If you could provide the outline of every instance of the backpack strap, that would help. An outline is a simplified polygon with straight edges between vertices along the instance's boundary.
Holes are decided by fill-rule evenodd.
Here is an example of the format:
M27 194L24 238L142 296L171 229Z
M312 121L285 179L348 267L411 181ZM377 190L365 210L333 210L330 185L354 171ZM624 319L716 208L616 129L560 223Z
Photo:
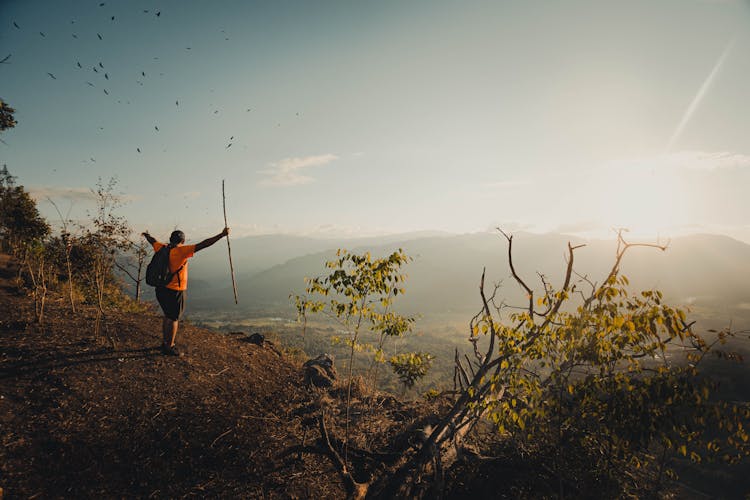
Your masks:
M181 281L180 277L179 272L185 267L186 263L183 263L176 271L172 272L170 270L170 275L171 275L170 280L171 282L171 277L173 277L177 275L178 282L178 286L182 287L181 286ZM170 253L175 246L170 243L171 244L167 245L168 248Z

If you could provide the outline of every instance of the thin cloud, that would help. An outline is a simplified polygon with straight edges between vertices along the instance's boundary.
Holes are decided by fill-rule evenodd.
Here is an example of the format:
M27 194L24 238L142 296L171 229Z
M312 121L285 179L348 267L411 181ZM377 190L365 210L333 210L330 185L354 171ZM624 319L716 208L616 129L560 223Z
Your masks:
M269 168L259 171L259 173L266 176L259 184L269 186L289 186L306 184L314 182L314 178L308 175L303 175L300 171L309 167L323 166L337 160L338 156L331 154L285 158L277 162L269 164Z
M745 154L729 152L710 152L686 150L643 159L612 162L611 166L619 170L625 168L669 170L686 170L708 172L722 170L750 168L750 156Z
M669 163L676 167L689 169L692 170L709 171L729 169L746 168L750 167L750 156L736 153L724 152L716 152L712 153L696 151L685 151L668 156Z
M43 186L39 187L34 187L29 189L30 196L37 201L49 198L53 200L64 200L74 202L82 201L83 202L90 202L95 201L96 197L94 193L89 188L77 187L60 187Z
M37 202L43 200L50 199L56 202L63 201L74 204L79 202L84 203L96 203L97 197L95 193L91 188L79 187L65 187L43 186L38 186L29 188L29 194ZM119 201L126 204L141 200L143 197L140 195L121 193L115 193Z

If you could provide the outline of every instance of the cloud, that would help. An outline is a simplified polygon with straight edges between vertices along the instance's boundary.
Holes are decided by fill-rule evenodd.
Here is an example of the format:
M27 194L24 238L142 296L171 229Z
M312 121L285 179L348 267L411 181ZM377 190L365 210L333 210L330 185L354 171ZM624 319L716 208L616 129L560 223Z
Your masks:
M630 169L634 168L649 169L686 170L706 172L711 172L722 170L750 168L750 155L728 152L715 152L693 151L687 150L653 157L613 162L611 166L620 169L624 167Z
M712 152L714 153L695 151L684 151L666 156L666 164L679 168L702 171L710 171L727 169L750 168L750 156L737 153L723 152Z
M269 164L269 168L258 172L266 176L259 184L269 186L288 186L312 183L315 179L307 175L303 175L298 171L309 167L322 166L337 160L338 156L331 154L323 154L314 156L285 158L277 162Z
M36 201L50 199L54 202L65 201L71 203L81 202L86 203L95 203L97 196L91 188L79 187L45 186L37 186L28 188L30 196ZM142 195L137 195L121 193L115 193L121 202L128 203L142 199Z
M62 187L41 186L29 188L29 193L32 198L38 201L49 198L53 200L64 200L74 202L82 201L85 202L91 202L95 201L95 195L90 188L76 187Z

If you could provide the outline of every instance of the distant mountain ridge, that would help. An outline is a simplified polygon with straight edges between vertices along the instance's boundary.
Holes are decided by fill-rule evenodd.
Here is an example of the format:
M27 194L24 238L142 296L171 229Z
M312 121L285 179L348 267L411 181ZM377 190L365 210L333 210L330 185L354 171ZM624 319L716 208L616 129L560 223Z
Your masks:
M384 255L401 247L415 260L405 268L408 277L405 296L398 301L400 309L410 313L467 315L475 313L478 307L478 285L482 270L486 268L488 284L503 281L499 294L510 303L519 304L524 301L520 289L510 277L507 256L507 241L498 233L459 234L406 234L375 238L324 240L286 235L250 237L231 241L241 308L291 312L289 293L303 293L305 286L304 278L325 274L324 262L333 256L337 248L346 248L358 252L370 251L374 255ZM712 311L729 319L750 316L750 245L725 236L701 234L674 238L665 252L652 248L631 248L624 259L620 270L630 279L632 290L658 288L677 305ZM595 281L601 281L614 263L616 241L589 240L558 234L535 234L518 232L513 237L513 255L516 269L531 286L540 286L537 272L543 273L553 285L560 286L566 263L567 243L586 245L575 252L575 270ZM218 248L197 257L191 268L191 309L234 310L226 252Z

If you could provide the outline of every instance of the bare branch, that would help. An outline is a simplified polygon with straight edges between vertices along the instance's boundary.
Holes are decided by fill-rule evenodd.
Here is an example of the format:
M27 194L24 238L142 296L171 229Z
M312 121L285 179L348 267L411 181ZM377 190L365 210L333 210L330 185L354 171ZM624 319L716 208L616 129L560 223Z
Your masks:
M113 264L120 270L128 275L132 280L137 282L139 280L129 272L129 270L115 261L113 261Z
M518 275L515 270L512 258L512 244L513 236L505 233L503 230L498 227L497 230L505 237L508 242L508 257L509 265L513 277L525 290L529 299L529 306L528 308L529 314L533 314L534 310L533 292L528 286Z
M644 247L655 248L664 251L668 248L669 240L666 245L642 243L627 243L622 234L624 230L621 228L617 230L618 243L615 261L607 277L599 288L584 302L584 307L588 307L598 294L604 287L609 286L610 281L619 273L619 267L623 257L629 248L636 247Z
M484 311L486 315L486 319L489 324L490 330L490 342L484 359L488 361L491 357L494 350L495 337L498 333L495 326L484 291L485 273L486 269L483 269L480 285L480 294L483 304Z

